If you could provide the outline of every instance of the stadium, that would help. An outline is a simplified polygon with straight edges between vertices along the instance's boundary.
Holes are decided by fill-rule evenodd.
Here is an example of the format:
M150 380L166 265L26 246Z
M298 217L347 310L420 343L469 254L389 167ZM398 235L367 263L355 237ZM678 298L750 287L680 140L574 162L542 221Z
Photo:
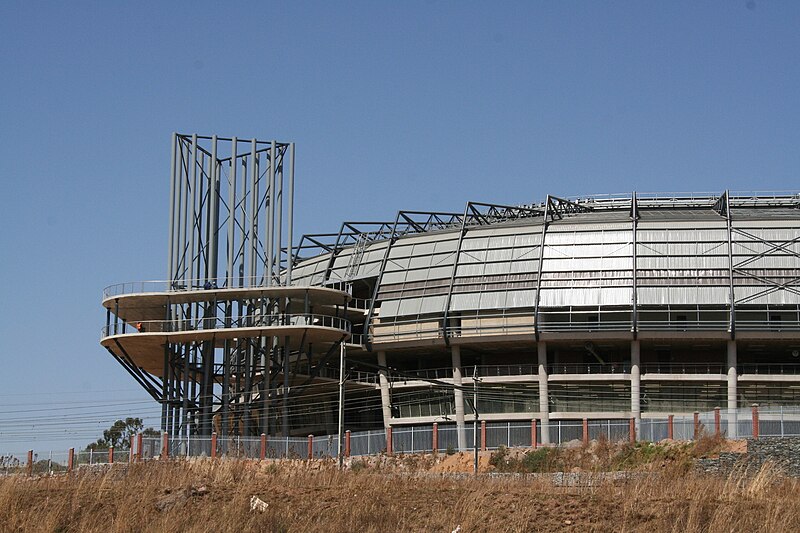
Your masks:
M800 193L616 194L566 198L542 194L542 202L502 205L468 202L463 210L435 212L401 211L380 221L344 221L336 231L293 238L294 144L174 134L172 154L167 281L120 284L107 288L102 299L107 318L100 343L162 407L161 430L173 435L320 435L336 433L339 414L351 430L438 424L470 425L478 413L483 421L539 421L543 443L553 420L641 420L722 408L731 434L737 410L753 405L799 405L800 394ZM463 433L459 432L459 448L467 447Z

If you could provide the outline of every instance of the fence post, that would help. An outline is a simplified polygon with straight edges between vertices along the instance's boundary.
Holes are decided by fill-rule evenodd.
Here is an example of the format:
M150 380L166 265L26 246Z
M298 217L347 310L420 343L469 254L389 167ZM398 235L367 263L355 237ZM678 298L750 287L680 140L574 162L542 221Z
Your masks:
M137 436L136 461L140 461L142 460L143 452L143 437L142 433L138 433Z
M588 446L589 442L588 418L583 418L582 423L582 441L584 445L584 446Z
M345 434L345 452L344 450L345 457L350 457L351 453L351 431L346 429Z
M32 476L33 468L33 450L29 450L27 453L27 474L29 477Z
M754 439L758 439L760 431L759 422L759 417L758 404L752 404L752 435Z
M714 410L715 435L718 439L721 435L721 424L720 407L715 407Z
M675 415L672 414L668 415L667 424L667 439L669 440L673 440L674 436L674 416Z
M260 436L260 460L264 460L266 456L266 448L267 440L266 435L267 434L263 433Z
M438 451L438 423L434 422L433 424L432 431L432 449L433 447L432 453L436 454Z
M699 436L700 431L699 412L696 411L693 413L694 425L693 439L696 440Z
M74 468L74 448L70 448L68 454L68 461L67 468L68 474L72 472Z
M309 434L307 438L307 456L310 461L313 457L313 434Z
M537 439L537 421L536 419L532 419L531 424L531 437L532 449L536 449L538 444Z
M135 440L132 442L129 450L128 459L129 464L133 463L135 450Z
M108 450L108 460L109 464L113 464L114 462L114 447L112 446L110 446Z
M636 442L636 428L635 421L636 421L635 417L631 417L629 420L629 440L632 444Z
M480 429L481 435L480 433L481 443L481 450L485 451L487 449L486 436L486 421L482 419Z
M169 457L169 435L167 432L163 432L162 437L162 459L168 459Z
M211 447L210 454L211 458L216 458L217 454L217 434L216 432L212 432L211 437Z
M392 427L390 426L386 428L386 449L387 455L391 456L393 454L392 437Z

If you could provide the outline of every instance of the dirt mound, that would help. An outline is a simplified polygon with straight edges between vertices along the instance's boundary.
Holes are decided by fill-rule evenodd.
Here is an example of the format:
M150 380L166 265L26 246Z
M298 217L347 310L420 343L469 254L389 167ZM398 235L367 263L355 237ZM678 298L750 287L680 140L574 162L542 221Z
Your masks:
M445 455L443 459L430 468L429 472L440 473L472 473L474 470L474 453L459 452L451 455ZM491 452L485 451L479 453L479 472L488 472L490 469L490 464Z

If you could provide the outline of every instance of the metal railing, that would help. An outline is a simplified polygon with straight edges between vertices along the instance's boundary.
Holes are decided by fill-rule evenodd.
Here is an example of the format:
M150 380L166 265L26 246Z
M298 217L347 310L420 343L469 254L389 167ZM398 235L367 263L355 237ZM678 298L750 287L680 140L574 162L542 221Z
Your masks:
M626 374L630 372L630 363L585 364L579 363L569 363L567 364L553 364L548 366L548 374Z
M671 363L645 363L640 366L642 374L650 373L677 374L725 374L727 370L726 366L721 363Z
M180 280L161 280L137 281L114 284L104 288L103 293L103 300L123 295L149 293L168 293L192 291L231 289L243 289L252 288L267 289L263 276L257 277L237 278L221 278L217 280L198 279ZM315 284L321 288L335 289L352 295L352 284L348 282L336 282L323 285ZM282 285L279 279L274 279L271 288L289 288L294 286ZM360 299L361 305L368 305L366 300ZM352 308L358 305L349 304ZM357 307L364 310L368 307Z
M562 446L586 439L593 440L602 438L612 441L633 440L655 442L667 439L671 430L673 440L692 440L705 435L712 435L718 431L729 438L800 437L800 406L767 406L754 409L746 408L675 415L670 417L643 418L634 424L631 419L586 419L586 434L582 419L551 419L548 424L549 445ZM338 434L302 437L206 437L191 435L187 437L169 437L167 451L170 458L217 456L236 459L285 458L304 459L336 456L339 440ZM432 425L394 426L391 433L393 453L429 453L435 450L448 453L459 450L459 429L454 423ZM542 444L542 421L534 418L530 420L496 422L487 421L478 441L484 449L492 450L502 447L532 447L534 438ZM68 468L68 452L42 452L0 453L0 475L42 474L63 472ZM378 455L388 451L387 432L383 429L349 432L350 456ZM163 437L143 437L141 449L115 451L114 462L123 463L133 460L147 460L163 456ZM74 466L108 464L109 454L104 451L76 451ZM473 441L473 424L468 422L461 430L467 445L462 451L471 450ZM27 453L31 453L32 463L27 463ZM631 427L635 427L635 435L630 435ZM346 439L342 438L344 451Z
M224 329L261 328L289 326L324 327L340 330L349 333L351 329L351 324L349 320L339 317L315 314L275 314L273 315L252 315L240 316L228 324L225 317L162 320L138 321L134 323L124 322L116 322L103 327L101 333L101 339L113 335L140 333L169 333Z
M739 375L745 374L768 375L800 375L800 363L789 364L779 363L766 364L758 363L737 364L737 371Z

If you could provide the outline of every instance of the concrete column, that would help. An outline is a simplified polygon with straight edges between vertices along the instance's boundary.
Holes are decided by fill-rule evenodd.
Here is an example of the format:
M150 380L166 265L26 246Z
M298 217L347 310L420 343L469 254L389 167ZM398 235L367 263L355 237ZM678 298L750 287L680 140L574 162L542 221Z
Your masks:
M631 417L635 419L636 426L640 426L641 416L641 405L640 382L640 341L634 339L631 343L631 368L630 372L631 386Z
M379 370L379 379L384 428L390 427L391 413L391 401L389 389L389 384L386 370ZM377 352L378 365L382 367L387 367L386 353L383 350Z
M547 347L545 342L539 341L537 345L538 373L539 397L539 405L541 425L541 440L542 444L550 444L549 425L549 403L548 384L547 361Z
M727 417L728 427L727 436L730 438L738 438L737 425L737 385L738 381L737 368L737 346L734 340L727 341Z
M454 389L454 398L457 427L457 434L459 451L465 451L467 447L465 428L465 412L464 407L463 392L460 388L462 385L461 362L460 345L451 346L451 351L453 370L453 383L457 388Z

